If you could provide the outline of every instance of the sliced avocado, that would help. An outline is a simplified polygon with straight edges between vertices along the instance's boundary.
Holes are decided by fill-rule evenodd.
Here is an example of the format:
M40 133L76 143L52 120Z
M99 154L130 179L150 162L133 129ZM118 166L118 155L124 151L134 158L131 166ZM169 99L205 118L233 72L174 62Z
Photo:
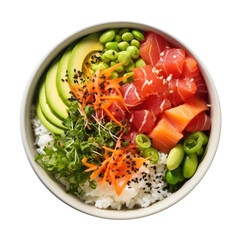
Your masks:
M71 98L70 89L70 88L67 81L67 75L66 77L67 72L67 68L70 55L73 48L73 46L69 46L63 55L58 65L57 75L56 80L56 84L59 95L63 101L67 106L70 106L70 101L67 99Z
M56 83L56 76L58 68L59 58L57 58L53 63L47 73L45 83L45 91L47 102L49 106L55 115L61 119L66 119L68 115L68 108L64 103L60 97L57 90Z
M64 130L59 128L52 124L45 118L43 114L39 103L38 102L36 110L38 117L44 126L50 131L56 134L60 134L64 133Z
M57 127L63 128L67 129L66 128L62 123L62 120L61 120L53 114L47 102L46 96L45 93L45 82L44 82L41 87L39 93L39 104L42 112L44 116L49 122Z
M99 51L103 50L103 46L99 41L99 35L98 33L94 33L89 35L83 39L75 46L70 55L68 63L68 76L70 84L74 84L74 80L76 80L81 76L78 76L78 71L83 71L83 64L86 57L93 52Z

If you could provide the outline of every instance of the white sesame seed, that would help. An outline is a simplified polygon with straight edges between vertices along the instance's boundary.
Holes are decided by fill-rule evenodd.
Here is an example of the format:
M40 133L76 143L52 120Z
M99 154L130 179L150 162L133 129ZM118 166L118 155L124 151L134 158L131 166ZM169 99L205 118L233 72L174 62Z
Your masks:
M192 78L191 77L190 82L193 82L194 80L194 78Z
M173 58L177 58L176 55L173 55Z
M173 74L171 74L167 77L166 81L171 81Z
M164 52L162 52L161 51L160 56L164 56Z
M207 107L211 107L211 104L207 104Z
M173 93L175 91L171 90L170 89L169 93Z

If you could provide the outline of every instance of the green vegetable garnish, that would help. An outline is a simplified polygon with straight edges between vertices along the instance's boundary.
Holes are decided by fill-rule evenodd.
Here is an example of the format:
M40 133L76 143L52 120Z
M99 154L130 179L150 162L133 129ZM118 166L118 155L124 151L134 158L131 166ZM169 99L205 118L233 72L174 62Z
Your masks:
M90 179L90 172L85 172L86 168L81 161L84 157L88 157L88 162L94 164L100 164L104 159L104 149L100 146L106 146L112 148L115 146L117 137L122 130L121 127L114 123L108 124L108 128L104 127L105 123L101 120L100 122L91 115L93 109L89 108L85 108L86 117L82 116L78 108L78 101L72 103L69 109L69 114L63 123L67 128L62 135L54 135L54 142L53 146L46 146L44 149L44 153L34 158L38 162L51 174L60 182L64 179L68 182L66 189L67 192L75 195L80 196L84 193L81 187L84 183L88 181L90 187L94 189L96 185L94 181Z
M208 140L207 136L203 133L198 131L198 132L193 133L190 135L188 137L184 142L183 146L184 150L187 154L195 153L199 151L201 151L202 146L206 144L208 141Z
M145 135L144 134L141 134L137 135L135 140L138 146L139 150L143 150L147 148L151 147L151 142L149 138Z
M159 159L159 154L157 150L151 147L150 148L144 149L143 152L143 157L146 158L150 157L149 159L153 164L157 164Z

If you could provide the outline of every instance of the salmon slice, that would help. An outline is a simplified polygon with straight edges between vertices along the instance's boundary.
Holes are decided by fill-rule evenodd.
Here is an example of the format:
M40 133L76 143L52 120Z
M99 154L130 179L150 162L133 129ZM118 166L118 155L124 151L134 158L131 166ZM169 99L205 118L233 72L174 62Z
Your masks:
M146 63L147 65L151 65L155 66L158 61L160 57L160 53L164 51L165 49L169 47L168 43L167 42L163 37L157 34L152 32L148 32L146 36L144 41L141 44L139 50L141 56Z
M133 124L134 128L140 133L149 133L153 129L154 125L156 119L153 113L148 110L139 110L135 111L132 111L132 115L129 121L129 122Z
M201 97L205 99L207 99L208 95L208 90L206 85L205 82L200 74L199 74L193 78L197 88L196 95L196 96Z
M186 56L184 65L183 66L183 75L184 77L193 78L199 74L199 70L197 62L193 57Z
M195 94L197 90L196 83L195 85L194 79L186 78L184 79L172 79L172 80L168 82L168 97L171 103L175 106L184 103L184 102Z
M163 78L160 79L155 73L154 70L153 66L149 65L147 65L140 68L135 68L132 70L134 73L134 83L138 90L141 95L145 98L150 95L162 93L165 89L166 88L164 84L163 83Z
M204 111L208 110L207 103L202 99L193 96L185 103L174 108L169 109L164 112L164 114L169 120L176 129L180 132L182 132L194 117L198 115L200 113Z
M204 131L210 130L211 126L211 121L210 117L205 113L207 112L202 112L192 119L190 123L187 125L186 130L187 131L189 132Z
M162 152L167 153L174 147L183 136L183 134L181 133L175 128L173 126L166 117L163 117L158 123L156 126L148 136L151 138L153 147L157 149Z
M139 105L143 100L143 99L136 87L133 83L129 84L130 83L125 83L127 84L122 85L120 89L121 92L126 105L126 106L131 107L133 107Z
M182 49L173 48L171 49L167 49L163 52L160 54L160 58L156 65L157 68L162 70L165 75L168 76L171 74L173 78L177 78L182 74L184 62L185 62L185 51Z

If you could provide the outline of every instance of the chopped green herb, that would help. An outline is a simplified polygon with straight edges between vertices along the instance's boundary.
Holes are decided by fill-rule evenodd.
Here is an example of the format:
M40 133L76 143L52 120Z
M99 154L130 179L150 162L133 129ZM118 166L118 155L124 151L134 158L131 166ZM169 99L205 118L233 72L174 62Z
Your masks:
M81 186L88 181L90 187L94 189L96 185L94 181L90 179L90 172L85 172L86 168L81 161L84 157L88 157L88 162L94 164L100 164L104 159L104 149L100 146L107 146L113 148L116 143L117 137L122 130L121 127L114 123L109 124L105 128L103 119L100 121L96 121L95 117L91 115L91 110L85 111L88 116L82 116L78 108L78 102L76 101L70 105L68 116L63 123L68 129L61 135L54 135L54 142L53 146L46 146L44 149L44 153L39 155L34 159L37 161L60 182L64 178L68 183L66 192L79 196L81 196L84 192Z

